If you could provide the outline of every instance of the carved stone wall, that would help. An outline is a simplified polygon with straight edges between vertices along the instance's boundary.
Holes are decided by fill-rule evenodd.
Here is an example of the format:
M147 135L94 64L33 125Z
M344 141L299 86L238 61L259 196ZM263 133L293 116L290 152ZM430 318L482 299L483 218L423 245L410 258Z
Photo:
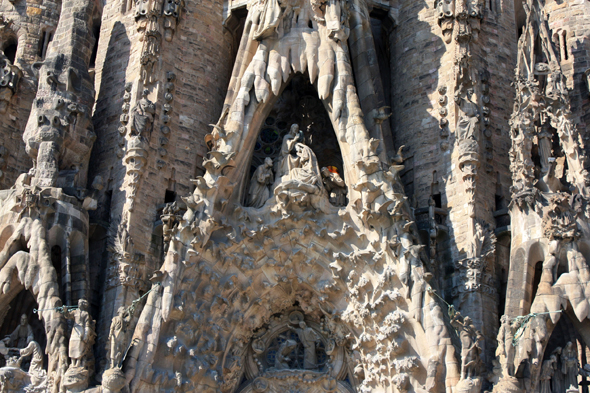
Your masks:
M4 163L0 180L1 188L10 188L21 173L26 172L33 166L31 160L25 151L25 146L22 136L36 93L38 82L38 67L33 67L34 63L42 61L47 50L47 46L56 29L61 9L61 3L50 1L42 4L37 3L29 4L23 1L4 1L0 6L0 50L8 52L11 59L6 59L2 56L1 64L0 101L0 145L7 150L2 156ZM7 65L6 60L12 63Z
M587 162L590 73L587 1L423 0L279 0L249 1L139 0L50 2L5 0L0 6L0 332L9 336L0 341L0 390L8 392L347 392L563 392L585 384L590 375L587 359L590 336L588 292L590 247Z

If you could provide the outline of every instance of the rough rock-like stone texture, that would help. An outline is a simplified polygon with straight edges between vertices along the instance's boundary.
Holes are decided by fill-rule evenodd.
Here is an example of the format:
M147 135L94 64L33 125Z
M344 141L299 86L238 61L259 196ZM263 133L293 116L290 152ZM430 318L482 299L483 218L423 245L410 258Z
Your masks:
M590 314L590 201L586 154L590 153L590 5L589 1L491 0L342 0L252 1L184 0L48 1L2 0L0 10L0 337L0 390L8 392L344 392L561 392L589 377Z

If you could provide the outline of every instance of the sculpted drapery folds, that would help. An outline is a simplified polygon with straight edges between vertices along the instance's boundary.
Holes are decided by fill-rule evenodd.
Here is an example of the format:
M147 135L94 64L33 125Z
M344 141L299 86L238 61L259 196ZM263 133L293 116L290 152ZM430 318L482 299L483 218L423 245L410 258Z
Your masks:
M253 175L250 183L248 206L259 208L263 206L266 201L270 198L270 191L269 186L274 183L274 176L272 171L273 163L271 158L267 157L263 165L258 166Z

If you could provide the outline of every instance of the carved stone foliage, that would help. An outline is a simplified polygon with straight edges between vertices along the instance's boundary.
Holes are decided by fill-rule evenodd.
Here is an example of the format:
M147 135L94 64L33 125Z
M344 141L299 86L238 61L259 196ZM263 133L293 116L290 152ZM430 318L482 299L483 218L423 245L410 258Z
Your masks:
M572 240L577 239L582 235L578 228L577 217L581 211L576 212L573 207L573 203L576 197L563 193L561 193L550 197L549 201L549 206L544 210L543 221L543 230L545 237L551 240ZM581 196L577 196L580 202L585 200Z
M128 286L140 290L144 289L145 285L145 273L144 269L145 261L140 259L133 251L133 242L127 228L127 221L123 220L119 225L111 226L112 229L116 227L116 234L110 237L113 240L108 249L111 254L111 259L109 267L107 271L107 287L110 288L120 286Z
M562 316L562 309L569 308L573 313L572 317L583 323L587 321L590 310L590 300L586 295L590 278L588 262L580 250L582 240L587 232L588 206L587 198L579 194L555 193L544 193L537 190L533 193L519 193L512 206L513 214L538 216L542 226L539 231L543 237L546 248L539 285L530 307L531 316L504 320L497 340L503 342L503 349L498 351L501 370L500 378L494 391L519 391L513 387L521 383L516 376L516 370L525 363L530 365L531 375L540 377L531 384L531 389L540 388L539 381L547 387L548 380L544 362L550 357L545 352L552 331ZM521 331L515 339L517 329Z
M441 392L460 381L460 373L442 311L431 290L423 246L418 245L418 236L399 176L403 166L402 151L388 163L377 152L381 141L369 137L353 78L347 39L353 21L368 21L368 12L363 4L353 7L346 2L251 2L225 111L206 140L210 149L203 163L205 174L193 180L195 188L191 195L182 198L188 210L170 231L170 242L164 262L155 275L161 286L153 286L135 329L130 354L123 368L131 392L166 390L213 392L281 392L286 391L375 392L417 391L427 385L430 392ZM326 191L318 156L297 125L287 129L297 118L279 128L289 131L266 144L281 147L273 166L261 160L248 172L260 133L286 83L294 73L305 73L325 105L343 157L349 204L335 207ZM253 190L245 184L254 175L259 187ZM272 190L268 188L271 168L274 179ZM250 203L271 195L262 205Z
M588 174L584 167L586 158L583 152L584 146L572 121L569 96L559 59L556 55L550 37L546 16L539 14L536 7L526 7L527 17L526 34L522 35L519 41L519 57L516 72L516 85L517 91L515 107L510 122L513 145L510 152L511 168L513 175L515 192L536 187L545 192L557 192L565 190L566 186L578 193L587 195ZM537 146L539 166L534 164L533 146ZM553 141L558 141L562 154L552 150ZM536 40L540 40L544 45L535 45ZM567 172L563 169L567 161Z
M224 195L224 182L220 177L218 187L208 187L203 179L197 179L194 195L185 199L188 209L171 239L165 262L158 274L163 288L152 293L136 328L134 338L143 343L158 342L155 354L142 344L132 352L152 359L126 371L132 378L132 392L147 388L170 388L174 386L205 391L278 391L287 387L351 391L348 386L368 392L377 389L392 391L394 386L409 390L427 376L426 367L417 359L431 356L441 367L430 373L431 386L445 386L441 379L458 377L457 371L448 362L453 352L440 308L428 293L418 246L406 221L393 222L382 216L391 232L392 239L383 243L368 240L369 232L360 234L352 226L364 225L350 213L326 215L310 207L301 211L275 211L270 204L260 209L235 207L233 215L222 220L211 214L212 201ZM178 361L177 376L171 379L170 367ZM423 338L415 342L406 340L408 332ZM147 326L157 327L150 337L145 336ZM151 305L162 302L162 314ZM247 385L240 385L243 376L249 381Z

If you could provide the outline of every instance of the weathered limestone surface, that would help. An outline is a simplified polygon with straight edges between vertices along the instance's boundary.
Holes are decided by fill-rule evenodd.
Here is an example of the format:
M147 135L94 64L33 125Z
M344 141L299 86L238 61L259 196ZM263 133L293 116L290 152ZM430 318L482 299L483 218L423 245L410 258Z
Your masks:
M588 161L590 110L590 2L577 0L202 0L80 0L48 1L2 0L0 7L0 392L233 392L523 392L588 392L590 349L590 218Z

